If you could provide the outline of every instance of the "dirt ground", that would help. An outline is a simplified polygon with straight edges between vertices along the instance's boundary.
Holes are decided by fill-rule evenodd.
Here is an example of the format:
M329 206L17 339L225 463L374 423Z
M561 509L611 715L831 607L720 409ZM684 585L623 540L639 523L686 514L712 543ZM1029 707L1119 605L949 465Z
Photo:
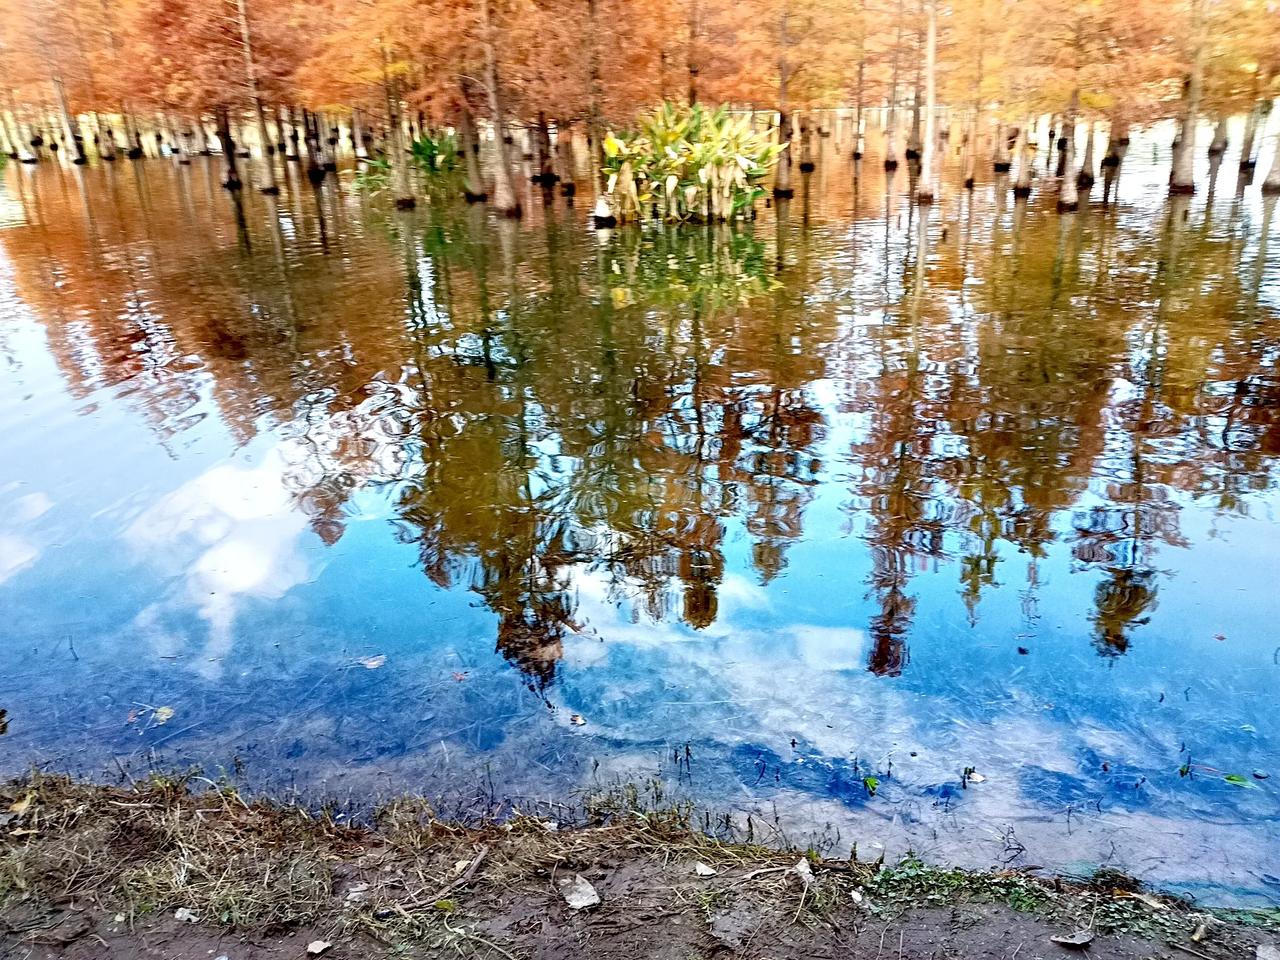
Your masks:
M717 842L687 828L676 816L617 815L604 825L570 830L520 818L481 830L437 823L420 803L408 800L387 807L370 826L353 827L297 809L246 803L231 792L189 793L183 783L159 782L128 790L73 785L61 779L41 779L0 790L0 880L0 958L65 960L281 960L312 955L341 960L458 956L510 960L659 958L663 960L1000 958L1023 960L1081 955L1050 938L1086 929L1093 938L1086 955L1095 958L1254 958L1258 945L1280 943L1280 912L1216 913L1139 889L1131 879L1115 873L1081 884L1011 872L985 874L934 868L912 860L888 867ZM580 877L601 902L575 910L566 901L566 885Z

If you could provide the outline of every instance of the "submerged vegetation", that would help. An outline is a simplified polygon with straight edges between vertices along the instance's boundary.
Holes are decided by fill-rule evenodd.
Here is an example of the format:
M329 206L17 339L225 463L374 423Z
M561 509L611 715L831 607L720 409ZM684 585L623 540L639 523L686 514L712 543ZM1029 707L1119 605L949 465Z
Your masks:
M649 214L670 222L690 220L725 221L740 215L764 190L762 183L786 146L770 142L769 133L755 130L753 116L731 115L725 107L710 111L698 105L686 107L668 102L640 120L636 131L609 134L603 142L606 195L614 217L623 222L643 219Z

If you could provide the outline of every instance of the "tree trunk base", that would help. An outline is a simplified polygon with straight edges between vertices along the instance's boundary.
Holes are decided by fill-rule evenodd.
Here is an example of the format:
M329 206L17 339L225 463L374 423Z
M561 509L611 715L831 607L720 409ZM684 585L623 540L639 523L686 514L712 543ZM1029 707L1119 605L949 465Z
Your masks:
M336 161L326 161L322 167L323 171L327 173L337 172L338 167Z
M1275 196L1280 195L1280 183L1272 182L1264 182L1261 187L1261 193L1266 196Z
M1194 184L1181 184L1169 183L1169 195L1193 195L1196 189Z
M1056 206L1057 212L1061 213L1070 212L1075 212L1079 209L1079 205L1078 201L1070 202L1059 200Z
M273 196L280 194L280 188L276 185L270 185L260 188L260 193Z
M286 154L285 159L289 162L300 162L300 155L296 154Z
M1251 159L1242 159L1239 164L1239 169L1242 171L1253 171L1256 167L1256 161Z
M920 151L913 148L907 148L905 151L905 158L908 160L916 160L920 159Z
M127 158L131 160L138 160L143 159L145 155L142 149L137 147L132 147L127 152Z
M603 216L597 215L593 215L592 219L594 227L599 229L603 229L615 227L618 221L616 217L612 215Z
M1013 190L1013 196L1020 198L1027 198L1031 196L1032 190L1031 186L1023 186L1015 186Z
M560 191L562 195L567 198L575 196L577 188L575 182L571 181L562 181L560 185Z
M321 167L312 167L307 170L307 177L310 183L315 186L321 185L327 177L326 171Z
M855 161L863 159L863 152L856 150L852 152L852 157Z
M964 180L963 186L967 190L973 190L975 187L975 181L973 177L969 177Z
M1093 175L1081 172L1077 178L1077 184L1078 188L1088 190L1094 185L1095 179Z
M883 166L886 171L896 170L898 167L898 161L894 159L885 159Z
M1001 173L1007 173L1011 170L1012 162L998 161L993 164L994 172Z
M1104 157L1101 162L1102 168L1119 168L1122 159L1116 155L1109 155Z
M251 152L247 150L237 151L237 157L243 159L251 159Z
M75 157L72 161L74 165L85 165L87 162L86 158L80 157Z
M402 211L406 211L414 209L417 204L416 198L410 196L408 197L400 197L395 200L395 209Z
M773 191L773 196L780 199L789 199L794 197L794 190L791 188L779 188L775 187Z
M35 164L39 162L37 157L25 157L20 161L25 164Z
M178 160L179 165L191 165L191 159L184 157Z
M523 215L522 207L518 203L513 206L502 209L498 212L509 219L520 219Z
M238 179L229 179L224 181L222 185L224 189L231 191L240 191L243 187L243 183Z
M922 191L917 193L916 198L916 203L919 205L932 205L935 199L934 194L930 191Z
M559 174L551 173L541 173L530 176L530 182L548 187L552 186L560 180Z
M799 164L799 169L801 173L812 173L816 168L815 164L811 161L804 161Z
M107 156L102 156L101 159L105 162L110 162L112 163L116 161L117 158L115 154ZM10 154L10 159L18 159L18 154Z
M487 201L488 197L487 193L483 192L475 192L464 189L464 198L468 204L482 203Z

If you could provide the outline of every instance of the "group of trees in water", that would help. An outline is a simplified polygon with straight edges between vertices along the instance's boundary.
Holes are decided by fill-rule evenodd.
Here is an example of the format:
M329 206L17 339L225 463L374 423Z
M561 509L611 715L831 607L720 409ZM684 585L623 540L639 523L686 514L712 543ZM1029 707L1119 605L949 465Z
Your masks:
M285 481L318 536L330 544L345 536L350 498L369 486L387 491L395 534L434 583L472 588L496 616L498 647L538 683L553 676L564 636L579 629L577 585L597 577L637 615L707 627L717 619L728 572L751 572L764 584L781 575L804 538L850 537L849 567L826 572L825 587L866 599L870 670L890 675L903 669L927 571L951 577L955 590L931 603L965 605L975 619L991 590L1019 590L1031 621L1044 576L1068 561L1097 584L1092 605L1075 612L1102 654L1121 654L1157 605L1163 549L1185 543L1178 519L1193 499L1211 511L1247 513L1252 498L1280 483L1280 394L1273 370L1280 350L1267 293L1267 240L1241 195L1187 219L1188 197L1175 197L1162 224L1105 216L1043 217L997 193L994 208L965 206L941 238L905 199L833 177L854 218L837 232L781 209L771 225L583 234L557 205L523 228L455 203L391 223L361 193L281 196L279 213L235 225L220 200L216 170L144 178L145 203L113 172L25 182L21 196L31 227L5 237L16 290L46 328L50 350L73 393L86 399L107 387L141 411L162 443L176 442L212 410L237 444L282 428L293 465ZM815 531L814 500L836 488L846 528Z
M55 149L80 163L163 151L179 158L216 149L227 159L226 184L241 185L236 159L249 141L266 161L255 168L261 190L277 191L277 164L284 157L306 159L316 179L335 166L337 151L386 164L397 204L412 206L411 141L440 142L440 130L455 131L468 196L517 215L516 150L529 151L537 179L572 190L577 148L596 174L607 129L631 123L637 110L664 101L725 104L748 111L790 148L779 157L773 189L790 193L792 167L812 164L812 138L834 134L856 158L869 149L888 167L903 157L918 165L917 200L930 201L937 188L938 153L946 143L963 150L964 182L971 184L979 165L1014 171L1014 190L1031 191L1031 149L1048 134L1059 153L1054 173L1060 206L1071 210L1099 167L1121 162L1131 126L1172 119L1178 126L1168 187L1176 193L1194 190L1194 157L1227 151L1228 118L1244 116L1238 162L1247 170L1257 163L1270 106L1280 87L1280 5L1271 0L560 0L0 0L0 66L6 78L0 131L11 156L33 161ZM874 109L884 128L870 143L868 116ZM481 139L490 143L486 177L477 161ZM1264 183L1280 192L1279 155ZM1208 121L1215 132L1208 142L1196 132Z

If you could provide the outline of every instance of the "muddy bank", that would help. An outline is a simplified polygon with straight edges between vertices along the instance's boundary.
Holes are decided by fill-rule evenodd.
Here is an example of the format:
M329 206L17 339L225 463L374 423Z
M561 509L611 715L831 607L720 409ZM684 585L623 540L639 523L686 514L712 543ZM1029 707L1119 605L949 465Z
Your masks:
M157 779L130 789L77 785L60 778L39 778L0 789L0 956L20 958L213 958L274 960L312 955L334 958L469 956L495 958L624 958L977 957L1032 958L1079 955L1051 938L1088 930L1094 958L1253 957L1258 946L1280 942L1280 911L1212 911L1141 889L1132 879L1115 873L1075 882L1023 872L978 873L934 868L913 860L889 866L716 841L688 828L679 815L617 815L596 826L564 830L530 817L475 830L436 821L422 801L405 799L384 807L368 825L349 825L330 815L245 800L229 790L192 791L186 782ZM574 909L574 895L600 902Z

